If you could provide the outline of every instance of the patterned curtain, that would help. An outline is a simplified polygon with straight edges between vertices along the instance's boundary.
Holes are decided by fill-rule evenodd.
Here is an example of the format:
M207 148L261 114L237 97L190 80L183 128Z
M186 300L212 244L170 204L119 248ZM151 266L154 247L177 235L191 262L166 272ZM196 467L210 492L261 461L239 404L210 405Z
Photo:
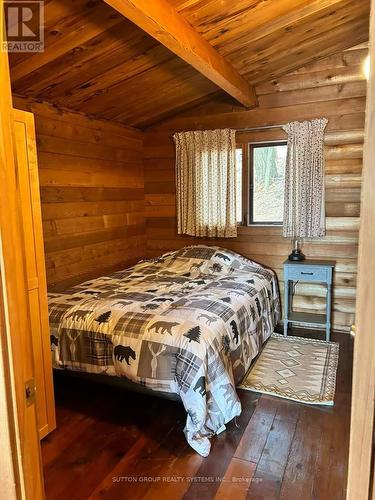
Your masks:
M288 133L288 145L285 180L284 218L283 231L283 237L294 238L324 237L325 233L325 203L324 180L324 130L329 120L322 118L309 121L289 123L282 127Z
M227 129L219 130L181 132L174 134L176 149L176 177L178 233L204 237L237 237L236 204L235 131Z

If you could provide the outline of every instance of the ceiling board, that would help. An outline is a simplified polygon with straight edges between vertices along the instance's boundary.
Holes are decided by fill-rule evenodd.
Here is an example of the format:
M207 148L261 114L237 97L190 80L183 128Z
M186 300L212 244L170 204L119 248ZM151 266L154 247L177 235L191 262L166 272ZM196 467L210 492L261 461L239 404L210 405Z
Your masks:
M257 105L257 100L254 89L249 83L234 67L228 60L224 57L202 36L196 31L183 15L179 14L167 0L154 0L150 3L143 0L105 0L105 2L159 42L201 74L237 100L246 107L253 107Z
M47 101L59 106L91 114L96 117L120 120L128 125L143 126L151 124L215 96L223 96L218 87L129 21L121 16L101 0L48 0L45 7L46 29L46 52L39 54L10 54L10 60L13 90L18 94ZM251 85L269 82L316 60L338 52L368 39L370 0L224 0L169 0L170 4L212 45L222 54Z

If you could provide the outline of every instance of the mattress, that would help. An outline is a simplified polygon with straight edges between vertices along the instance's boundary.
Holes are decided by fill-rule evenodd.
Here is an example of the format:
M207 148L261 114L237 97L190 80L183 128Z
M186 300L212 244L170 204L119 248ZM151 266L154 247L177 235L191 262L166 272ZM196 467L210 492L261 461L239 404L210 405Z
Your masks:
M224 429L226 424L241 413L241 405L234 386L241 381L265 340L271 335L280 315L280 304L276 276L272 271L233 252L218 247L189 246L177 251L167 253L158 258L139 262L134 267L82 283L63 293L49 294L49 314L54 368L61 370L71 370L126 378L151 390L177 394L181 399L187 413L187 419L184 431L188 442L200 455L207 456L210 450L210 437Z

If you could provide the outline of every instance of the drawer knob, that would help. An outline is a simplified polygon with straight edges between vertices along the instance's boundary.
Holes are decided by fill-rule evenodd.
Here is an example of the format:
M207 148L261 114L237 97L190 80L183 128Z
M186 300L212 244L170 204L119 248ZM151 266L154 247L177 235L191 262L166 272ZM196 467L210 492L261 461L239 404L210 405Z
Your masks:
M315 273L311 272L303 272L302 270L301 274L304 275L312 275Z

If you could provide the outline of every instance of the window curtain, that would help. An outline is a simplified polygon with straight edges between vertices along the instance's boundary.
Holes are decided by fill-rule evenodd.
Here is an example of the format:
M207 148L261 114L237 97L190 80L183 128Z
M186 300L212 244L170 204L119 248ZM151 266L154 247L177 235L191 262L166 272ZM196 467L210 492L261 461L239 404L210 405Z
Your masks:
M284 215L283 236L290 238L300 238L321 237L325 236L325 199L324 176L324 130L329 120L322 118L309 121L289 123L282 127L288 133L288 143L285 182Z
M173 135L176 147L176 175L177 209L178 233L204 237L237 237L236 204L236 176L235 157L236 147L234 130L226 129L180 132Z

